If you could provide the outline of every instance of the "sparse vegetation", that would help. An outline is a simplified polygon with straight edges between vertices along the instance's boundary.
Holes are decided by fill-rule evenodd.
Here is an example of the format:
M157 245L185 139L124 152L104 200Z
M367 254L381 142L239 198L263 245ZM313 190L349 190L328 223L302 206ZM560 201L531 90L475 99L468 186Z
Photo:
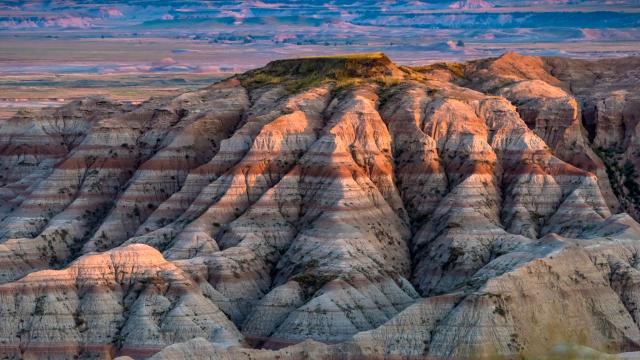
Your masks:
M466 79L465 71L463 63L443 62L444 63L438 63L424 66L412 67L411 69L417 72L422 73L426 73L438 70L442 70L450 72L453 75L457 77L462 79Z
M305 292L307 298L310 298L314 294L328 282L334 279L334 276L325 275L317 274L310 271L308 272L301 273L291 278L291 280L298 282Z
M253 89L268 85L284 85L288 92L293 93L328 83L334 84L334 91L340 91L363 82L370 82L379 84L383 86L393 86L402 80L402 72L383 53L372 53L370 54L353 54L334 56L305 58L273 61L263 68L238 76L242 84L245 88Z
M599 147L594 149L597 155L603 160L608 178L615 196L619 199L619 201L629 209L640 211L640 185L637 181L638 177L634 164L629 159L624 159L624 152L618 149L610 148L604 149Z

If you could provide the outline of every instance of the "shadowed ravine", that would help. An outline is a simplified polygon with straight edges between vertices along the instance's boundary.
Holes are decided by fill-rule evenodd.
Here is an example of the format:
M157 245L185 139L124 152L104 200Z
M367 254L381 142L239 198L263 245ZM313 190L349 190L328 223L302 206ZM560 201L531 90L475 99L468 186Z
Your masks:
M529 57L513 54L461 64L447 63L416 68L398 67L381 53L275 61L270 65L173 98L155 98L135 107L92 98L36 113L21 113L0 124L0 314L0 353L10 358L49 354L54 358L131 356L161 359L192 358L458 358L533 357L548 353L555 344L579 344L604 352L640 351L640 260L640 206L638 121L640 112L638 58L593 61Z

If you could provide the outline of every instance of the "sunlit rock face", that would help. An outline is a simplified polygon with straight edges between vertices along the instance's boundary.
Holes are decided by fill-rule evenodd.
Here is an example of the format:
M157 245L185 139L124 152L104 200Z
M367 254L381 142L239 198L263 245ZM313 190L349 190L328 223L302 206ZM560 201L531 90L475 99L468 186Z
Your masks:
M638 321L640 228L634 206L640 194L636 181L638 96L637 59L592 62L562 59L525 57L515 54L463 64L441 64L413 69L394 65L383 53L281 61L177 97L150 100L136 107L92 99L29 115L22 113L0 125L0 197L0 319L0 350L6 357L116 357L267 359L328 358L457 358L542 355L558 343L579 343L601 351L618 352L640 349Z

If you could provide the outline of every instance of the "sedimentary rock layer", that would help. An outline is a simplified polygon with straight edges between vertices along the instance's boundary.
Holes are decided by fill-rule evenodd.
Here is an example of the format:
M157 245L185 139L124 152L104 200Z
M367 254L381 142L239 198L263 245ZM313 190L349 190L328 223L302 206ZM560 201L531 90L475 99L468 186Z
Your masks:
M582 343L601 351L631 351L640 347L636 292L640 231L635 208L640 191L636 181L637 69L615 59L607 63L510 55L463 64L440 64L418 68L398 67L382 54L281 61L177 97L153 99L134 107L92 99L33 114L21 114L0 125L0 165L5 171L0 180L0 316L2 320L0 352L9 357L43 356L46 352L60 358L127 355L136 358L213 358L384 357L452 358L541 355L560 342ZM608 73L608 65L627 75ZM596 93L587 90L597 78Z

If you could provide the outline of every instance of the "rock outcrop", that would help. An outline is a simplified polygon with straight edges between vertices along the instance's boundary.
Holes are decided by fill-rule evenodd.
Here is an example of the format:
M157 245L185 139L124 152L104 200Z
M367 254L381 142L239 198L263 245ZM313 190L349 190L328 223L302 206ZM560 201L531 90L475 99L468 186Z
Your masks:
M139 356L152 354L167 345L200 336L226 346L242 344L242 336L233 324L207 296L193 280L175 265L165 260L158 251L146 245L137 244L114 249L100 254L94 253L88 254L75 261L63 270L45 270L34 272L17 281L0 286L1 301L0 316L3 320L2 332L0 340L5 356L20 357L51 355L63 356L98 354L102 356L110 356L117 352Z
M640 187L636 184L638 96L637 59L592 62L505 54L500 58L416 68L398 67L381 53L285 60L176 97L153 99L133 107L92 99L33 114L20 114L0 125L0 164L5 170L0 180L0 316L5 324L0 331L0 352L7 357L100 357L228 359L369 358L450 358L540 356L553 352L556 345L581 344L603 352L640 351L639 276L640 226L637 222Z

